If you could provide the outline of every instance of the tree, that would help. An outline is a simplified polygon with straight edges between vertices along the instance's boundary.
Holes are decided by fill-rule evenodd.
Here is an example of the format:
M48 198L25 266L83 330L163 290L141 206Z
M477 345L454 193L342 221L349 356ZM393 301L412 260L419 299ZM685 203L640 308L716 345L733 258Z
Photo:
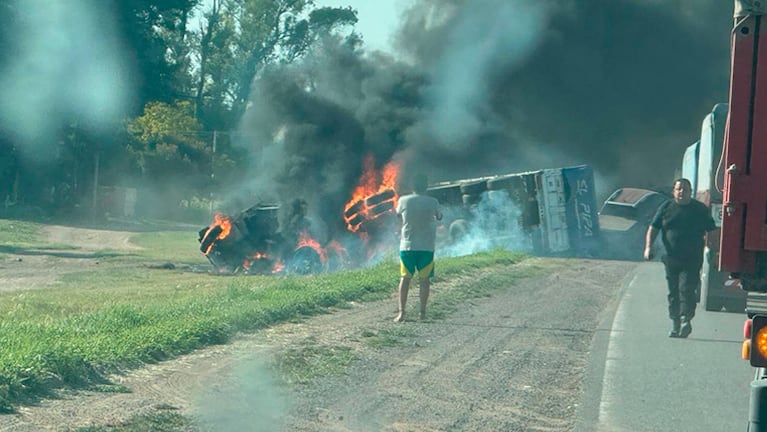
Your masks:
M235 127L249 100L252 82L262 68L268 64L293 62L305 55L313 42L323 35L354 25L357 21L356 12L350 8L315 8L313 0L214 0L209 9L203 13L203 24L196 34L197 47L191 48L198 60L195 95L199 117L206 126L215 129L229 129Z
M127 131L132 138L130 148L142 178L153 183L175 180L184 180L187 186L195 185L199 186L210 174L210 149L206 148L205 143L201 138L202 128L194 117L192 104L186 100L171 105L161 102L152 102L146 105L144 114L127 123Z
M141 107L149 101L160 101L171 103L177 99L186 97L187 84L179 81L187 66L186 62L182 61L186 56L179 41L183 41L187 32L186 26L189 15L201 0L111 0L111 8L114 12L115 20L126 50L124 58L132 60L137 87L136 107ZM178 42L174 44L168 42L174 40Z

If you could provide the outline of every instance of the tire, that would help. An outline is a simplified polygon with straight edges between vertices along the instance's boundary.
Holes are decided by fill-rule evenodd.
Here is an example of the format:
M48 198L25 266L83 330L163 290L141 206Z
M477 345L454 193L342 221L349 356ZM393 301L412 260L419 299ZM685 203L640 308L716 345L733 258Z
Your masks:
M205 237L205 234L210 230L210 226L207 226L198 231L198 242L200 242L201 243Z
M303 246L296 250L288 264L288 272L292 274L306 275L319 273L323 270L323 265L319 253L309 246Z
M220 233L224 230L220 225L216 225L208 230L204 235L201 241L200 250L201 252L206 253L211 245L215 240Z

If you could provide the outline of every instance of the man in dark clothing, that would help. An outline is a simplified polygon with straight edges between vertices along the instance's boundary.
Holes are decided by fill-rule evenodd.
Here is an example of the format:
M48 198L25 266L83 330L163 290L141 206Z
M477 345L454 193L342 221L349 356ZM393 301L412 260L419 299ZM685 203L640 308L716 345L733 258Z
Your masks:
M688 179L681 178L674 182L673 201L669 201L660 206L647 231L644 257L647 261L653 257L651 247L660 231L666 254L663 259L668 287L668 306L669 316L672 321L672 329L668 336L686 338L692 331L691 320L694 316L697 300L696 291L700 282L700 271L702 266L706 232L716 229L709 207L691 197L691 185Z

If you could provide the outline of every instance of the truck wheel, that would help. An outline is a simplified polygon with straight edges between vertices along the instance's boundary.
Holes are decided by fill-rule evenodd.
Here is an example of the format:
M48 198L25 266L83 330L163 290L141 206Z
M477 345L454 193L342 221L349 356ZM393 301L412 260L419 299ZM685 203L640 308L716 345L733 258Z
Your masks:
M293 274L304 275L315 274L322 271L323 265L319 253L309 246L302 246L295 251L287 266L289 273Z
M216 225L208 230L202 238L200 247L200 251L207 254L208 249L215 240L216 240L217 236L223 232L223 228L219 225Z

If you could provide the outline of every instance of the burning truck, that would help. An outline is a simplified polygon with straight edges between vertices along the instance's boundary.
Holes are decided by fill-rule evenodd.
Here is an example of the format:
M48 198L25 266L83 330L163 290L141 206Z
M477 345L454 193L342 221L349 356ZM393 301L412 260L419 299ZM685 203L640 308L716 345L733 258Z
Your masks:
M306 202L296 199L282 213L292 215L280 222L280 211L284 204L260 203L233 217L217 214L212 224L199 231L200 249L219 272L257 274L309 274L359 267L397 249L398 220L394 212L397 208L399 165L391 162L379 172L373 169L372 159L367 159L362 177L336 221L343 229L329 241L321 241L322 236L306 218L307 211ZM440 201L446 215L439 229L445 242L439 249L448 255L458 255L496 248L525 251L538 255L581 256L596 256L599 248L599 227L592 169L586 165L435 183L426 192ZM475 242L479 239L493 239L476 247L466 246L466 240Z
M210 225L201 229L198 238L200 249L219 273L250 274L311 274L357 267L370 262L390 250L396 240L396 220L395 211L398 201L397 184L400 168L398 163L390 162L379 171L375 170L372 156L365 159L363 174L350 199L339 213L337 220L332 222L343 227L329 240L324 240L325 230L317 227L307 216L308 210L306 200L295 199L289 203L259 203L234 216L217 213Z

